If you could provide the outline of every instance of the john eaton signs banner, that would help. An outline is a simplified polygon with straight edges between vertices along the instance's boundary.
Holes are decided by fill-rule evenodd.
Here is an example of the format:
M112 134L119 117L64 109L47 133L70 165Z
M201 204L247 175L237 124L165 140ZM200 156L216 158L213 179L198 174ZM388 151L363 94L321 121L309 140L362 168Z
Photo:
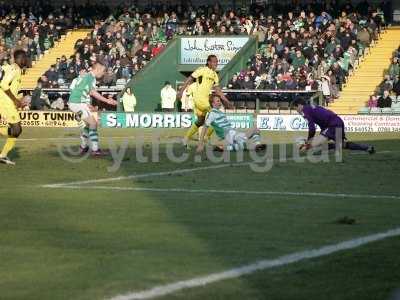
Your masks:
M207 56L213 54L218 57L219 63L219 70L230 61L242 47L246 44L250 37L228 37L189 37L181 38L180 57L180 64L206 65Z

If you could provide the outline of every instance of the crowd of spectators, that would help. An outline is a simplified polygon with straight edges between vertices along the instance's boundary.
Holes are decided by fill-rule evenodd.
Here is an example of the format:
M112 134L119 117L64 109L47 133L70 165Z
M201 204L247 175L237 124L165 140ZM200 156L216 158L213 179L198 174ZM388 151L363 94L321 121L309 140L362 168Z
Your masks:
M76 76L81 68L87 69L94 61L102 61L107 67L107 73L101 84L108 86L114 86L120 78L124 83L128 80L164 49L168 40L180 35L257 35L261 45L272 45L273 49L265 47L264 58L268 59L270 53L284 56L288 60L293 48L311 46L310 49L301 49L301 55L295 62L295 69L307 59L309 64L313 64L312 46L327 46L327 63L331 64L333 60L340 63L339 58L352 46L357 49L352 48L346 54L354 61L361 44L365 48L376 35L382 19L375 14L371 16L370 5L365 1L358 7L363 13L354 13L355 8L348 2L340 8L327 4L298 6L280 19L275 16L294 7L276 4L267 6L259 5L224 10L218 3L208 6L195 7L188 4L172 6L156 5L142 9L134 6L116 9L105 19L98 18L94 22L94 29L91 35L76 44L76 54L69 58L59 58L65 63L55 64L50 74L63 82L70 82L70 78ZM337 80L341 85L344 75L339 74ZM352 38L360 40L356 45L352 44ZM341 49L335 49L334 44L341 44ZM342 63L348 65L347 55ZM323 57L323 53L319 53L319 63ZM54 80L49 80L53 86L57 84ZM336 67L333 72L342 72ZM332 90L333 98L338 93ZM343 14L338 16L341 8ZM331 32L339 31L337 35ZM340 28L334 28L340 24ZM368 28L362 31L362 27Z
M66 30L79 27L89 27L93 26L93 21L95 17L102 16L110 10L106 7L98 6L92 6L88 7L85 5L74 7L65 5L57 7L53 7L50 3L42 1L37 1L27 4L16 6L10 1L0 1L0 66L10 61L13 51L21 49L27 51L30 61L34 61L41 57L42 53L54 46L54 44Z
M313 11L307 12L303 10L296 14L291 11L284 15L260 17L252 27L252 33L258 36L261 46L257 54L250 60L246 69L233 76L227 87L231 89L257 89L280 90L321 90L326 104L337 98L348 75L357 64L359 58L374 40L378 39L381 28L384 24L382 16L375 8L368 5L357 11L352 7L342 10L336 18L325 10L318 14ZM263 95L264 100L273 99L275 95ZM239 100L244 97L239 94L236 98Z
M395 103L400 101L400 63L399 65L400 57L400 46L394 53L393 57L384 79L378 87L374 95L371 95L366 104L367 107L372 108L376 107L381 108L388 108L392 107Z

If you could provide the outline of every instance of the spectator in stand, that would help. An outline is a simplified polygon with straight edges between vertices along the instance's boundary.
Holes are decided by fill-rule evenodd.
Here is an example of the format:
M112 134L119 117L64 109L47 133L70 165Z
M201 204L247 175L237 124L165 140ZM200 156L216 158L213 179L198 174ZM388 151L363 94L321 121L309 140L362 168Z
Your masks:
M156 56L164 49L164 45L160 42L157 42L157 43L156 47L153 47L151 52L151 56L152 58Z
M107 70L107 71L101 80L101 84L107 86L114 86L116 83L117 77L115 73L114 72L112 67L109 67Z
M171 83L168 81L166 81L163 88L161 90L161 106L163 111L166 112L171 112L175 110L175 102L177 93L176 92L174 88L173 90Z
M380 108L386 108L391 107L392 103L392 98L390 96L390 92L387 90L386 90L382 93L384 94L380 97L379 97L377 106Z
M127 87L121 99L122 101L123 107L125 112L133 112L135 111L135 107L137 103L136 97L135 96L132 91L131 87Z
M40 80L39 80L36 87L33 91L32 93L30 109L33 110L45 110L46 108L50 108L50 103L48 97L42 91L42 84Z
M229 82L227 87L230 89L241 89L241 85L237 74L234 74L232 78Z
M59 74L56 70L56 65L52 65L50 69L44 74L47 78L51 86L56 86L59 78Z
M400 82L399 75L397 75L394 80L393 88L393 92L395 93L397 97L400 96Z
M384 80L380 85L379 88L381 93L384 93L384 91L391 91L393 88L393 81L390 77L390 75L385 75Z
M247 73L244 77L244 79L241 84L241 89L254 89L255 87L255 82L250 79L250 75L248 74Z
M398 62L398 58L397 57L393 57L391 64L389 68L389 73L388 71L391 80L395 79L395 77L400 75L400 67Z
M364 25L360 31L359 31L357 35L357 39L359 40L363 47L364 48L369 47L370 44L372 39L371 36L370 32L369 32L367 27L365 26Z
M293 55L292 61L292 65L296 71L305 64L306 60L300 49L297 49L295 53L295 55Z
M378 100L376 96L375 95L371 95L368 101L367 102L367 107L371 108L376 107L378 107Z

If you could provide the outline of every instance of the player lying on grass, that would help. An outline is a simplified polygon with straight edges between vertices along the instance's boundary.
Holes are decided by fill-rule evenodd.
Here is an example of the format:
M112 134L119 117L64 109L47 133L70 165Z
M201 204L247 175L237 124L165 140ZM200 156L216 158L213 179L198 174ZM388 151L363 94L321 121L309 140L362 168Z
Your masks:
M82 128L81 135L81 153L83 154L91 150L91 154L94 156L100 156L106 154L99 149L99 140L97 131L98 125L98 121L92 113L95 110L91 104L91 97L110 105L114 105L118 104L115 100L106 98L96 91L96 79L100 79L104 74L105 70L105 66L97 61L92 67L91 71L79 77L75 82L75 84L71 90L69 101L69 109L79 115L81 119L85 123L85 127Z
M25 51L21 50L16 50L14 53L14 63L5 67L3 67L0 86L0 112L1 118L7 122L7 127L0 127L0 135L7 137L7 139L0 154L0 162L9 165L15 165L15 163L8 158L8 154L14 147L17 139L22 132L21 122L18 108L26 106L25 102L21 100L22 96L19 92L21 83L21 78L22 70L27 64L27 56Z
M255 128L250 129L247 133L239 132L232 128L231 124L227 118L226 114L220 110L222 106L221 98L214 94L211 98L210 102L212 109L207 115L203 128L200 134L199 142L197 148L197 152L201 152L204 150L205 142L205 137L210 127L214 129L217 136L220 140L220 143L213 149L217 151L224 151L224 142L226 146L226 150L230 151L249 150L253 150L258 151L266 149L266 145L261 143L259 130Z
M328 143L328 149L335 149L337 143L339 143L338 147L340 148L352 150L365 151L371 154L375 153L375 150L373 146L354 143L346 140L345 129L343 120L333 112L322 107L306 104L305 100L301 98L295 99L294 105L298 113L302 115L308 122L309 131L307 140L300 148L301 151L306 151L311 149L316 150L320 150L322 145L332 140L334 143ZM320 126L321 132L319 136L315 136L316 130L316 125Z

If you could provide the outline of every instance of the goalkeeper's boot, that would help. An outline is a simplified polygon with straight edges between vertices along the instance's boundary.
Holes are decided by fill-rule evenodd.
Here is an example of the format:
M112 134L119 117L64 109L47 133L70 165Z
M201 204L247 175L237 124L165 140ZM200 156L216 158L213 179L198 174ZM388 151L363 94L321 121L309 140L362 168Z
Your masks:
M0 163L8 165L15 165L16 163L12 161L6 156L4 157L0 157Z

